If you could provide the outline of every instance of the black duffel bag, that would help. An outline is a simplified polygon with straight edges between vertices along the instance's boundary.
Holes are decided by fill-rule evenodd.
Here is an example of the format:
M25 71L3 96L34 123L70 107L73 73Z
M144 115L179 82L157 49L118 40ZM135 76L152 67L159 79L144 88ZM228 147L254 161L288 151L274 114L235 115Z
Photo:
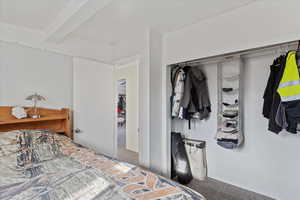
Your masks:
M171 144L172 164L172 178L176 177L179 183L184 184L188 184L193 178L191 171L190 164L188 158L188 157L182 137L180 133L172 132L171 139Z

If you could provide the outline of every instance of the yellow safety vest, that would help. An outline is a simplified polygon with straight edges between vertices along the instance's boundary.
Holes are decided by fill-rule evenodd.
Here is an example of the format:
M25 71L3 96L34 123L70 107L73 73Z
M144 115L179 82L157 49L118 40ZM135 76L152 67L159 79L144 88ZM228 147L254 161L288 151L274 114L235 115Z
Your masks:
M278 88L277 91L279 93L282 102L287 102L296 100L300 100L300 79L298 67L296 57L296 51L292 51L290 52L289 52L287 57L286 59L286 63L283 75Z

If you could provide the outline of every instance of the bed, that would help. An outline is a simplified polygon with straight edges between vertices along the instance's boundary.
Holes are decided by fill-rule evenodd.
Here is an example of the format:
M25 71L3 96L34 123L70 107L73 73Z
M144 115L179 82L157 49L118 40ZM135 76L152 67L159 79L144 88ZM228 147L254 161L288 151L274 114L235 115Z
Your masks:
M109 200L151 200L155 199L166 200L206 200L203 196L187 188L167 179L140 168L96 153L90 149L86 148L74 143L70 138L45 130L19 130L15 131L5 132L0 134L0 199L6 200L10 199L17 200L101 200L111 199Z

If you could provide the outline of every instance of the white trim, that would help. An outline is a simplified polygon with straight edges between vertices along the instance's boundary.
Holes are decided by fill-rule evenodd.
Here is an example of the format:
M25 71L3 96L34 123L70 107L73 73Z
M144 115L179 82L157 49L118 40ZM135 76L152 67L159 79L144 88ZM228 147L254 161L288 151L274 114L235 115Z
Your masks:
M164 65L162 71L162 143L161 141L162 149L162 162L163 160L162 166L162 170L161 170L163 175L169 178L171 177L171 126L170 107L169 90L170 88L168 87L170 75L169 74L170 70L170 66Z
M171 178L171 125L171 119L170 112L171 114L170 103L170 95L169 95L171 91L170 82L170 72L171 68L167 63L166 59L165 58L166 52L165 39L163 36L162 41L162 73L162 81L162 108L162 125L161 123L162 129L162 140L161 144L162 154L162 167L161 171L163 176L170 178Z
M113 134L114 148L113 156L116 160L118 157L118 141L117 143L118 137L117 138L118 130L118 117L116 109L118 105L118 87L116 75L116 66L114 66L113 69L113 79L114 97L114 115L114 130Z

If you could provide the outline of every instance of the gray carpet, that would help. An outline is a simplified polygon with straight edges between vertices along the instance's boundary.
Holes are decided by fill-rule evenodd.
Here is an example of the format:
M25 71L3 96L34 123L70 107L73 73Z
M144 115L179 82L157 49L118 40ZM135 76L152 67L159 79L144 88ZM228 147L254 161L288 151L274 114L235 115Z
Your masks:
M118 160L130 163L131 164L138 165L139 163L138 164L139 158L138 153L128 150L124 148L119 148L118 151Z
M139 157L138 153L131 151L127 149L126 148L126 130L125 126L121 126L119 127L118 128L118 160L130 163L131 164L138 165Z
M186 185L191 188L200 193L208 199L206 200L275 200L265 196L249 191L221 182L211 178L206 179L208 180L202 181L193 180L190 184ZM133 152L126 149L126 134L125 127L118 127L118 159L138 166L138 153Z
M221 182L211 178L206 179L208 180L202 181L193 180L190 184L186 185L190 188L191 188L200 193L208 199L206 200L274 200L274 199L243 189L232 185Z

